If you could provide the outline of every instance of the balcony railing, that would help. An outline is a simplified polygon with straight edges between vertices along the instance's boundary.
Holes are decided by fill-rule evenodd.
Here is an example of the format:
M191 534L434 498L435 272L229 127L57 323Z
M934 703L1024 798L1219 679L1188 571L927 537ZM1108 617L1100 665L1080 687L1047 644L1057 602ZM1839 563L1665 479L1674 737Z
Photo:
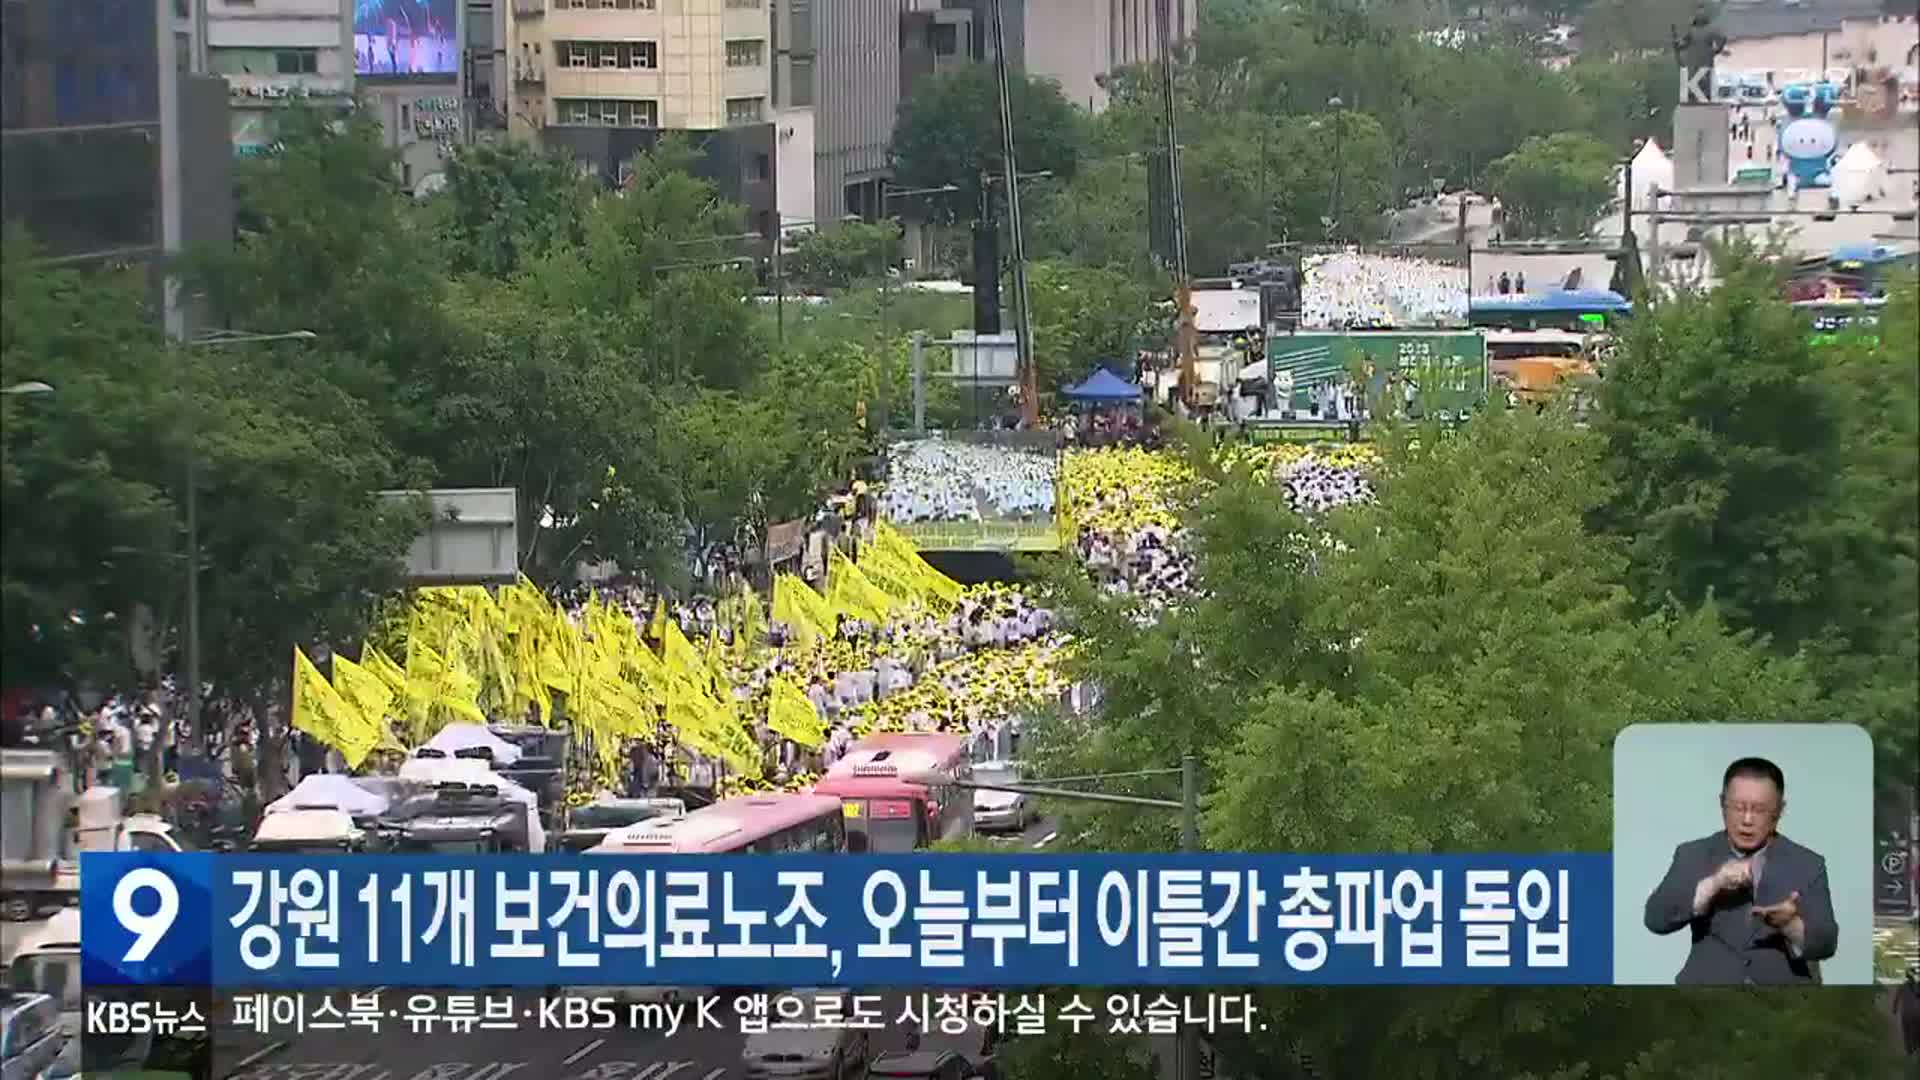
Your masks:
M528 58L515 58L513 65L514 79L516 83L525 84L533 84L544 83L545 75L543 60Z

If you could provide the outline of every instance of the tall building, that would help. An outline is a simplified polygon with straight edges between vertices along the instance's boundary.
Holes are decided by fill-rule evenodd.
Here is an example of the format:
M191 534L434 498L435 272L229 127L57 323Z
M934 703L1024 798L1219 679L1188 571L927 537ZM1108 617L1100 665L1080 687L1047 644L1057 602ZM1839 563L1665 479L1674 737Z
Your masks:
M795 159L811 143L811 116L794 115L773 101L774 13L769 0L494 0L510 5L505 27L506 119L510 133L568 152L611 183L623 182L622 166L634 155L652 146L662 131L687 132L703 150L696 171L714 181L722 196L745 207L748 228L771 242L776 230L791 223L796 196L811 188L811 174L780 176L778 165Z
M0 12L0 164L0 201L6 221L24 223L51 257L149 259L162 249L162 163L163 77L178 70L173 58L173 4L166 0L6 0Z
M536 132L554 126L661 128L703 131L767 121L770 91L771 23L766 0L502 0L512 5L507 27L507 55L511 69L509 124L515 132Z
M901 88L901 26L907 0L775 0L781 7L774 24L781 30L777 101L815 110L814 178L815 220L828 229L849 214L871 218L885 214L883 190L889 172L888 151Z
M1189 38L1197 27L1197 0L999 0L1011 67L1058 83L1067 100L1096 113L1108 103L1107 76L1130 66L1158 61L1163 37L1160 18L1165 7L1166 37L1175 43ZM902 34L904 93L919 79L952 63L954 58L984 60L993 56L996 44L993 16L994 0L905 0Z
M243 156L265 153L274 141L273 110L288 99L349 107L355 87L355 52L351 0L195 0L205 5L207 72L225 78L230 89L232 140L235 152Z
M197 33L189 0L5 0L0 19L0 217L25 226L49 258L61 261L123 264L146 274L171 332L185 333L190 306L164 288L168 256L191 247L229 242L232 228L226 89L220 80L192 74Z

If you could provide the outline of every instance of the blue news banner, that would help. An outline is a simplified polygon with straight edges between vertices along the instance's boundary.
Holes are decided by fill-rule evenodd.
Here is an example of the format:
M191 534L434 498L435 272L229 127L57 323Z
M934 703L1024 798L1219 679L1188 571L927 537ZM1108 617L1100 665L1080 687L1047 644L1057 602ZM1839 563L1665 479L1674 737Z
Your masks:
M1100 855L330 856L101 853L83 855L83 979L86 984L285 988L637 985L874 987L1339 984L1609 984L1612 980L1611 860L1607 855L1497 856Z

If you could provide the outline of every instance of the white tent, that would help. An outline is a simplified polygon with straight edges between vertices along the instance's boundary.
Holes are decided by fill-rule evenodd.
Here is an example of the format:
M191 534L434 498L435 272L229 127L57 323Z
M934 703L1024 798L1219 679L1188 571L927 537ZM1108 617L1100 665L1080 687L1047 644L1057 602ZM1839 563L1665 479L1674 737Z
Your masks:
M412 758L401 764L400 779L417 781L424 784L457 783L472 785L491 785L497 787L501 796L519 803L525 808L530 853L544 853L544 829L541 823L537 798L531 791L493 772L487 762L475 759L445 758Z
M1864 142L1854 142L1833 168L1830 194L1841 205L1851 207L1884 196L1888 183L1888 172L1884 161Z
M496 764L509 766L517 762L521 756L520 748L495 734L483 725L470 723L452 723L445 726L426 743L427 748L439 750L452 757L462 750L483 747L490 751Z
M356 783L352 777L342 774L321 773L305 776L292 791L267 806L267 814L306 808L334 808L358 817L383 813L389 806L387 798Z
M1650 209L1648 201L1651 190L1656 187L1670 191L1674 185L1674 165L1655 140L1648 139L1631 162L1631 174L1633 209ZM1623 170L1617 188L1621 198L1626 196L1625 186L1629 179L1627 170Z

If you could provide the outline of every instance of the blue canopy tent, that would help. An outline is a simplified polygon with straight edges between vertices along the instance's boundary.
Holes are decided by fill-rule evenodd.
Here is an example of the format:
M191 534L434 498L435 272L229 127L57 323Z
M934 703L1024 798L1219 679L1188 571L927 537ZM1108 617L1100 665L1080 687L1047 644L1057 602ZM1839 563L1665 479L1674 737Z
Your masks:
M1103 367L1077 386L1071 386L1062 391L1065 397L1077 401L1095 403L1114 403L1139 401L1142 392L1139 387L1122 379Z

